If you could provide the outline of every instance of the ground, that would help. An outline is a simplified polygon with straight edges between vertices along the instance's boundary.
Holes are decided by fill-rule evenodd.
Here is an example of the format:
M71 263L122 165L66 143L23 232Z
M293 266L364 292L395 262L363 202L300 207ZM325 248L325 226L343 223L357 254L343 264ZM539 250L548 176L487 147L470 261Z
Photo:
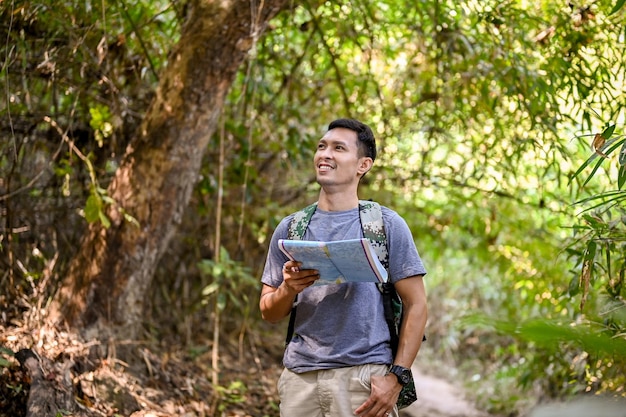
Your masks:
M41 329L36 332L16 327L0 329L0 417L25 417L32 376L20 366L13 354L24 348L32 349L38 355L44 378L43 384L57 393L67 391L64 381L73 389L74 411L66 410L61 415L70 416L179 417L234 416L268 417L277 416L276 381L281 370L280 362L281 340L267 335L255 343L249 342L244 346L225 338L220 353L222 367L218 384L222 388L214 389L211 370L211 351L206 349L178 351L174 349L163 349L162 345L133 347L133 359L125 362L115 358L110 352L119 352L121 346L109 350L108 358L94 357L95 345L82 343L70 335ZM486 417L485 413L476 410L462 390L449 381L414 368L418 401L400 413L404 417Z
M418 401L402 411L403 417L488 417L487 413L477 410L460 387L456 386L451 382L439 377L427 374L416 367L412 368L416 384L416 390L419 396Z

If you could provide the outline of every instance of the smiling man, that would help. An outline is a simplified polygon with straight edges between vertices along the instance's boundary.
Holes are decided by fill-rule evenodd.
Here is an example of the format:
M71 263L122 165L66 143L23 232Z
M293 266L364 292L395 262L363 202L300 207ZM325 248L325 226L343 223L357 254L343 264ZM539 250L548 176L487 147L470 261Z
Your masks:
M426 273L407 223L394 211L381 205L381 211L387 242L389 278L403 301L404 313L397 352L394 358L390 345L390 332L384 317L382 295L375 283L350 283L323 285L313 285L319 277L317 270L300 269L300 262L290 260L279 250L278 240L287 238L295 213L284 218L275 230L271 240L262 279L263 286L260 299L260 309L264 320L275 323L289 316L295 301L297 305L293 336L285 348L283 363L285 367L278 384L280 399L280 413L282 417L342 417L356 415L364 417L398 416L396 401L421 345L427 318L426 297L423 280ZM361 179L371 168L376 157L375 138L369 126L352 119L339 119L332 122L318 144L314 159L317 181L321 188L315 210L302 237L305 241L332 241L364 237L359 210L358 186Z

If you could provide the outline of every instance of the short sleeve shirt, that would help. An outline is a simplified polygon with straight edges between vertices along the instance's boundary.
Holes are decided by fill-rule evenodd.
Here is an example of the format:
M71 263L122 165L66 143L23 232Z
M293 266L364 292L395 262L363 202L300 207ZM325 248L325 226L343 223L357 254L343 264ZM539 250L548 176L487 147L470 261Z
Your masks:
M293 338L284 351L283 363L285 367L297 373L309 371L367 364L390 364L393 358L389 344L390 336L385 320L381 293L376 284L363 282L311 286L298 295ZM394 210L381 206L389 250L389 279L394 282L417 275L425 275L426 271L415 245L412 234L405 221ZM347 211L329 212L317 208L304 235L303 240L328 241L363 238L358 207ZM272 237L261 283L277 288L283 281L282 266L288 259L279 249L278 240L287 238L289 225L294 214L284 218L277 227Z

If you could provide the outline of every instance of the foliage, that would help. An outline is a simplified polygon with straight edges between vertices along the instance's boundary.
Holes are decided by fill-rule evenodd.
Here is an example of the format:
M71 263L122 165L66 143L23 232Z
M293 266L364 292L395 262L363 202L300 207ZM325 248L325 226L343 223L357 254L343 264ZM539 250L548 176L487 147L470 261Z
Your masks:
M621 365L612 363L601 350L592 355L576 353L585 346L564 343L567 355L550 354L506 328L498 328L496 334L477 333L496 345L517 339L515 347L491 354L485 346L466 344L477 330L458 319L462 312L478 310L511 323L543 317L549 320L580 320L579 300L573 290L582 273L574 245L568 248L568 229L575 233L571 239L584 245L571 196L578 196L576 167L583 173L586 164L579 158L587 137L573 132L606 126L600 135L606 143L593 145L601 152L617 151L622 139L612 140L607 120L619 120L625 99L616 86L623 71L623 17L607 3L579 5L544 2L537 9L518 2L423 2L375 8L369 3L334 4L318 9L304 7L275 21L272 32L264 39L232 94L233 118L247 109L258 127L244 149L257 148L256 155L279 155L280 160L271 166L286 173L286 180L269 190L279 197L303 182L310 183L309 155L324 123L342 114L370 121L378 134L382 151L372 177L367 178L361 193L398 209L413 229L419 248L431 269L429 279L432 309L429 344L453 350L459 362L475 351L476 358L502 365L485 384L495 386L506 380L523 383L521 389L545 389L552 397L592 390L618 390ZM495 411L508 412L517 406L505 388L486 397ZM606 182L584 185L589 196L580 201L585 203L611 197L617 211L620 197L602 192ZM305 204L315 193L308 187L299 187L302 198L285 210L275 209L276 218ZM613 255L611 271L619 270L622 247L612 244L603 247ZM489 379L491 366L467 371ZM600 222L619 227L619 214ZM591 324L597 319L592 313L582 321ZM255 176L261 183L265 174L258 171ZM551 363L549 375L542 371ZM619 335L618 325L611 334Z
M218 395L221 400L221 403L218 407L218 409L221 413L225 411L229 404L240 404L245 402L246 396L246 388L245 384L241 381L232 381L228 387L217 387L216 391Z
M225 317L224 332L245 328L255 316L258 282L269 237L279 220L317 197L310 164L316 142L330 120L344 115L370 122L377 135L381 152L374 169L364 180L360 196L377 200L399 211L411 228L427 266L431 317L426 348L447 353L476 383L476 393L493 411L510 412L528 404L523 400L536 391L555 397L589 391L623 392L624 360L613 351L624 341L625 216L624 187L626 182L624 124L624 1L599 0L595 2L447 1L438 0L381 2L361 1L328 1L318 7L306 2L277 17L242 68L224 106L220 131L210 141L190 208L157 273L155 288L149 294L154 334L173 339L186 332L186 344L197 344L203 333L192 331L205 323L207 302ZM88 221L107 221L102 207L113 203L103 191L150 101L188 6L184 2L92 3L15 0L2 5L4 91L2 130L10 140L0 143L0 200L3 212L2 263L8 273L0 278L3 288L20 288L17 294L0 296L3 310L35 287L33 278L54 285ZM214 244L217 193L223 191L223 249ZM219 140L225 144L224 185L218 183ZM481 319L463 319L466 312L482 312Z
M6 357L13 358L15 353L11 350L2 346L0 346L0 368L6 368L12 365L12 361Z
M215 302L222 313L229 306L229 312L238 316L236 317L244 317L248 316L252 302L251 297L255 295L258 288L258 282L256 277L251 274L250 268L239 262L232 259L225 248L221 248L221 254L219 260L205 259L201 261L198 266L200 273L203 278L210 278L209 283L202 288L200 303L206 305L211 298L216 298Z
M14 302L33 287L23 276L49 278L54 269L67 263L85 226L82 220L109 222L103 214L103 206L113 202L103 192L132 133L140 121L158 79L157 72L166 62L166 55L177 36L178 23L173 5L166 2L141 3L130 7L122 1L112 3L41 0L33 2L11 0L0 6L1 32L3 39L1 77L4 94L0 109L2 115L0 127L6 140L0 141L0 201L2 213L2 270L8 273L2 277L2 286L10 289L0 297L0 306L9 313ZM49 275L41 273L46 268Z

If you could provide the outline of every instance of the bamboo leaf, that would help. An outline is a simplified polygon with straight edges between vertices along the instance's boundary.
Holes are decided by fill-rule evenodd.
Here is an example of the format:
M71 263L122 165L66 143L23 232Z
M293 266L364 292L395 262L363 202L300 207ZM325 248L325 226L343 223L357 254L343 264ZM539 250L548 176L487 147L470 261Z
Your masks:
M590 156L579 168L570 178L570 183L576 177L588 166L596 159L599 158L599 154L594 152ZM602 152L602 151L615 142L615 138L614 140L606 142L602 146L597 149ZM602 138L608 132L608 128L601 134ZM601 158L598 164L601 164L603 160ZM586 182L585 180L585 185L589 181L588 177ZM596 168L597 170L597 165Z
M592 216L588 214L584 214L583 217L594 229L596 229L604 225L604 223L599 218ZM589 249L589 247L588 246L587 249L587 253Z
M618 161L621 166L622 166L626 165L626 141L624 141L618 157Z
M578 294L580 290L580 280L579 276L575 275L576 276L573 276L569 284L568 289L568 293L570 296L574 296Z
M597 249L597 243L593 240L588 243L587 248L584 259L587 261L592 261L595 257Z
M594 176L597 171L605 160L604 158L599 158L599 153L593 153L588 159L574 175L572 178L579 174L584 168L590 164L593 160L598 159L596 164L592 171L584 182L582 186L584 187ZM598 150L608 155L621 143L621 141L616 144L617 138L608 141L601 147Z
M612 198L617 196L618 197L623 194L621 191L617 190L613 190L605 193L598 194L585 198L574 203L574 205L583 204L584 204L597 200L603 200L607 198Z
M613 8L610 12L609 15L611 15L615 13L621 9L624 5L626 2L626 0L618 0Z
M589 175L582 185L582 187L589 183L589 182L594 176L597 171L600 167L604 161L603 159L599 159ZM598 155L594 154L594 157Z
M626 198L626 192L619 190L615 190L607 193L599 194L577 202L574 204L583 204L588 203L594 201L600 200L599 202L584 209L580 214L602 207L606 207L604 208L620 205Z
M614 124L609 126L602 132L601 136L608 140L613 134L617 125Z

